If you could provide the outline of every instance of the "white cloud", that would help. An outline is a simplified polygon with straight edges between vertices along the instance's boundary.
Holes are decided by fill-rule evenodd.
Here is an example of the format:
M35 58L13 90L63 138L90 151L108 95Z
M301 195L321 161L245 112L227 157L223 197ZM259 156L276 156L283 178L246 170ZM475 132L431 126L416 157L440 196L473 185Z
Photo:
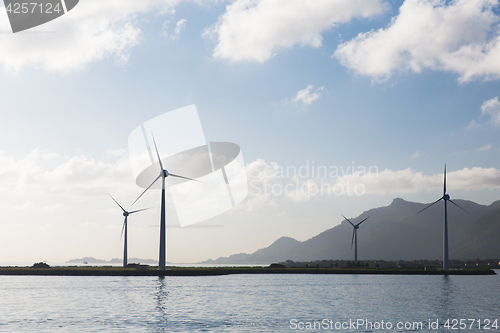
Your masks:
M477 121L473 119L469 124L468 124L466 129L471 129L478 128L481 126L476 122Z
M175 27L174 31L177 36L185 29L185 25L187 20L186 19L182 19L176 22L176 29Z
M140 191L134 182L128 156L122 156L112 163L107 163L85 156L76 156L66 159L54 168L46 168L42 166L44 159L40 154L38 158L28 157L17 160L4 152L0 152L0 194L2 210L19 211L25 212L39 210L49 212L66 212L80 205L82 201L90 202L110 191L122 197L135 198ZM249 198L237 207L241 211L254 212L270 209L279 213L288 205L309 201L321 196L349 196L366 194L383 195L394 195L441 189L443 178L443 174L427 175L411 169L399 170L387 169L379 172L377 168L346 166L327 166L324 172L320 166L283 167L274 162L268 163L260 158L246 166L249 184ZM476 190L500 188L500 169L476 167L447 172L449 189Z
M492 146L491 144L488 144L478 149L480 151L487 151L491 150Z
M484 115L488 114L491 118L491 122L496 126L500 126L500 102L497 97L494 98L486 101L482 104L481 109L483 115Z
M281 49L290 48L296 45L307 46L317 48L322 45L322 38L321 33L339 24L346 23L356 17L366 18L383 13L388 5L381 0L240 0L236 0L227 6L226 11L219 19L217 23L205 30L204 36L209 36L218 41L213 53L214 58L228 60L232 62L243 61L252 61L263 62L268 60L272 57Z
M439 189L443 187L443 174L427 175L411 169L397 170L386 169L379 172L376 167L333 166L327 167L310 165L298 167L288 167L280 166L275 162L268 163L260 159L246 166L250 187L249 199L238 207L250 212L276 207L282 208L291 204L309 201L321 196L357 196L366 194L379 195L399 195ZM472 190L495 189L500 188L500 170L493 168L488 168L473 167L447 173L448 188L455 190Z
M208 1L194 0L86 0L80 2L74 9L61 17L24 33L8 34L3 34L0 40L0 65L6 71L15 73L24 68L37 68L52 72L65 73L81 70L91 63L108 58L114 57L119 65L127 62L132 48L140 42L142 32L136 19L136 15L154 12L162 14L172 13L174 7L182 1L189 1L204 4ZM0 10L0 30L9 32L10 26L5 10ZM184 24L181 19L176 28L180 33Z
M412 155L411 156L412 159L415 159L419 157L419 151L418 151Z
M481 107L481 112L483 116L486 115L490 116L489 122L494 126L500 126L500 103L498 96L484 102ZM474 119L468 124L467 129L471 129L478 128L485 125L487 123L480 124Z
M298 103L300 102L304 104L309 105L320 98L321 95L317 92L325 90L324 89L324 87L319 87L319 88L315 90L317 91L312 93L311 90L313 90L314 86L315 85L308 85L305 89L299 90L296 95L292 100L292 102Z
M186 24L187 19L182 19L177 21L175 27L173 31L173 34L169 34L168 31L168 27L170 23L170 20L165 21L163 24L162 29L162 33L164 36L169 38L174 41L179 39L180 37L181 32L185 30Z
M418 192L436 189L441 189L443 185L443 174L428 176L416 171L409 169L395 171L387 169L380 172L375 176L365 177L350 177L346 176L342 177L337 181L341 184L347 184L348 181L353 187L360 183L365 189L365 194L375 194L379 195L392 194L419 193ZM471 169L466 168L461 170L451 172L447 172L447 184L449 189L472 190L491 189L500 188L500 170L493 168L486 169L486 168L475 167Z
M247 199L244 203L239 205L239 209L244 209L250 212L255 211L267 206L276 206L275 198L264 193L264 187L268 172L271 176L276 170L273 171L273 168L277 168L277 164L274 162L270 164L266 163L263 159L258 159L246 166L249 184L249 195Z
M50 153L36 148L22 159L17 160L6 153L0 151L0 195L9 193L9 199L22 198L27 194L31 197L44 197L48 196L72 198L80 200L90 198L95 195L103 194L112 189L135 194L136 190L129 161L128 155L122 156L113 163L105 163L86 156L77 156L66 158L56 166L48 169L44 165L44 161ZM56 206L51 207L60 210L62 206Z
M467 82L476 78L487 79L500 79L500 36L498 32L500 18L493 11L499 0L406 0L400 8L398 16L392 19L391 24L386 28L359 34L356 38L340 45L334 55L345 66L354 70L359 74L372 77L376 81L383 81L396 71L412 71L418 73L425 69L448 71L458 73L460 82Z

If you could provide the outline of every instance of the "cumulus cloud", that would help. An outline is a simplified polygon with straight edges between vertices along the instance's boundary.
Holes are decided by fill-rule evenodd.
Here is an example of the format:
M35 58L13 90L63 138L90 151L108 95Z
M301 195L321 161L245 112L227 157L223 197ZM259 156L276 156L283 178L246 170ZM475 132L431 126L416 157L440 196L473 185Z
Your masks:
M176 29L175 27L174 32L177 36L185 29L185 25L187 20L186 19L182 19L176 22Z
M427 175L413 169L395 170L387 169L380 171L376 167L347 165L348 166L316 166L308 164L299 167L291 166L287 167L279 165L275 162L267 162L260 159L247 165L247 170L249 181L249 199L239 207L250 212L262 209L296 203L305 202L321 196L359 196L367 194L378 195L398 195L415 193L443 188L443 174ZM450 189L472 190L495 189L500 188L500 170L493 168L487 168L473 167L447 173L448 185Z
M337 181L343 185L350 181L351 187L361 183L367 194L375 194L379 195L392 194L419 193L418 192L436 189L442 189L443 183L443 174L431 175L427 175L408 168L409 169L393 171L395 170L386 169L380 172L376 176L366 177L342 177ZM447 172L448 189L473 190L500 188L500 170L493 168L487 168L474 167L451 172Z
M86 156L67 157L55 167L48 168L43 166L47 152L36 149L21 159L17 159L0 150L0 194L2 208L13 210L29 210L38 209L48 212L62 212L70 210L73 203L93 200L109 191L120 193L121 197L136 197L140 191L135 184L127 154L117 157L115 161L108 163ZM321 166L308 163L301 166L281 166L274 162L258 159L246 166L249 184L249 197L236 209L254 213L266 209L275 209L284 205L309 201L320 196L352 196L368 194L379 195L395 195L420 192L442 188L443 174L427 175L411 169L397 170L386 169L379 172L378 167L349 165L343 166ZM467 190L500 189L500 170L493 168L475 168L447 172L448 188Z
M332 28L336 25L349 22L353 18L366 18L381 14L386 10L387 4L380 0L236 0L226 7L226 11L218 20L216 24L205 30L204 35L213 38L217 43L213 53L214 58L228 60L232 62L245 61L265 62L272 57L281 49L291 48L296 45L307 46L317 48L322 45L322 38L321 33Z
M304 105L309 105L320 98L321 95L317 92L323 91L325 87L320 87L316 89L316 92L310 92L314 89L314 85L308 85L305 89L299 90L296 95L292 100L292 102L306 104Z
M467 126L466 129L472 129L479 128L480 126L477 122L477 121L473 119Z
M17 197L22 198L26 195L33 197L39 196L70 197L80 200L104 193L112 189L135 194L137 190L134 183L128 155L120 157L112 163L106 163L87 156L79 156L67 157L55 167L45 168L44 161L52 153L36 148L21 159L17 159L0 150L0 195L9 195L10 199ZM64 207L56 204L50 209L60 209Z
M494 126L500 126L500 103L498 96L483 102L481 108L481 114L484 116L489 116L488 122ZM480 123L474 119L467 125L467 130L472 129L479 128L487 124L487 122L482 122Z
M181 32L184 31L186 24L187 19L181 19L176 22L175 27L172 34L168 34L168 27L170 23L169 19L163 23L162 32L164 36L169 38L174 41L179 39L180 37Z
M500 126L500 102L497 97L494 98L486 101L482 104L481 109L483 115L489 115L491 118L491 122L496 126Z
M399 71L410 71L419 73L424 69L449 71L459 74L459 82L467 82L477 78L484 79L498 79L500 75L500 52L499 17L494 11L499 2L498 0L406 0L399 9L399 15L393 18L388 27L359 34L356 38L339 45L333 56L340 60L341 64L363 75L370 76L376 81L382 81Z
M486 144L488 145L483 146L477 150L481 151L487 151L491 150L492 146L491 144Z
M173 8L182 1L188 1L202 3L201 0L111 0L83 0L72 10L63 16L31 30L15 34L3 34L0 43L0 65L4 70L15 73L26 67L37 68L51 72L66 73L80 70L93 62L108 58L114 58L119 65L127 62L132 48L140 42L142 32L136 19L137 15L151 12L172 13ZM10 26L5 10L0 10L0 31L10 31ZM181 20L176 27L180 34L185 21Z

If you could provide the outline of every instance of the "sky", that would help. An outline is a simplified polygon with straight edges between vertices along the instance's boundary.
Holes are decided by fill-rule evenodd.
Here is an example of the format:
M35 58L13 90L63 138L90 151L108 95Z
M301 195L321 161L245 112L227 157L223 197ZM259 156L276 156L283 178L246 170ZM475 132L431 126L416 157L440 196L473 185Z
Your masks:
M316 0L106 0L82 0L69 13L43 25L13 35L5 8L0 8L0 205L0 262L59 262L87 256L106 260L122 257L123 245L120 235L123 219L120 208L108 197L108 192L126 209L152 208L129 217L129 257L158 259L160 191L151 190L132 206L143 189L135 184L128 153L128 136L139 124L170 111L195 103L207 141L238 143L246 165L249 190L247 198L233 209L196 225L182 228L167 206L167 260L174 263L192 263L238 253L251 253L285 235L303 241L342 222L342 215L355 218L368 209L389 205L395 197L427 204L442 197L443 167L447 163L448 191L452 199L467 199L487 206L500 198L500 0Z

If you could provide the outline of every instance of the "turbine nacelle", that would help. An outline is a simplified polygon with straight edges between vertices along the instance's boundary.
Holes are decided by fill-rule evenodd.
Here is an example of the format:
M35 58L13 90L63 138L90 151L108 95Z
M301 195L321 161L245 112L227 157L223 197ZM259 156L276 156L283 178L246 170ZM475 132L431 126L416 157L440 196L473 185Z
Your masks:
M443 197L444 200L450 200L450 196L447 194L446 193Z
M347 221L352 225L353 229L352 239L351 244L351 250L354 243L355 241L355 262L357 265L357 229L359 229L360 224L361 224L369 218L370 217L367 217L360 222L356 224L353 223L343 215L342 215L346 221Z
M128 217L130 213L126 211L124 211L123 214L123 216L127 217L127 215Z

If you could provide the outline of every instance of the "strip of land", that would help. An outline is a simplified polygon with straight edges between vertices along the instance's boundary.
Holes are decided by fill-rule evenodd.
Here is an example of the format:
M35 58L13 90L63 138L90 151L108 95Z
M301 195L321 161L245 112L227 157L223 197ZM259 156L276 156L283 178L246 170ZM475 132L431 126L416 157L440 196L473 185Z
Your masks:
M495 271L489 268L472 269L440 270L408 269L388 269L366 268L359 269L349 268L279 268L255 267L170 267L166 270L159 270L152 267L139 270L134 268L112 267L54 267L44 268L22 267L0 267L0 275L18 275L57 276L212 276L236 274L359 274L390 275L496 275Z

